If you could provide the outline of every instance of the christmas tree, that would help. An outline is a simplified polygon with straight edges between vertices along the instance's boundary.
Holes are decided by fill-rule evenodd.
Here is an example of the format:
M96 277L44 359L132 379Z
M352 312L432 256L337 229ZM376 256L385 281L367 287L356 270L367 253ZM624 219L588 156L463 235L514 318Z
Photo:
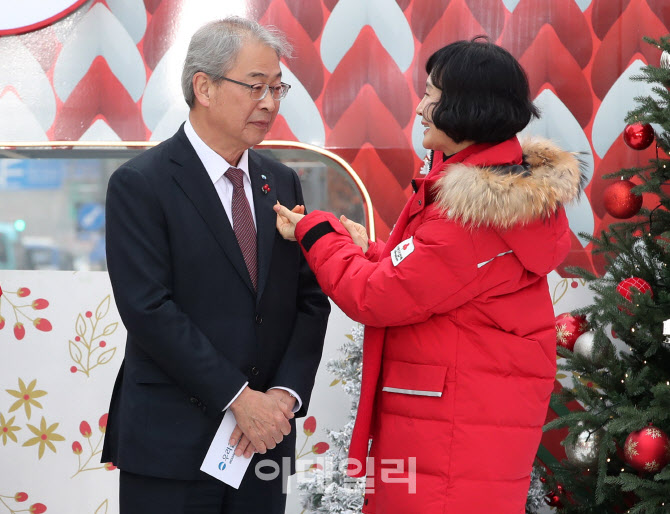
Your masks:
M600 276L582 269L569 270L587 281L595 296L589 306L556 318L559 353L566 360L558 367L573 373L572 387L566 388L554 398L564 404L577 399L585 410L574 410L550 422L544 429L568 428L569 434L564 441L567 459L542 477L548 495L546 501L561 513L670 513L670 442L670 345L667 336L670 314L670 224L668 183L670 173L670 93L670 35L657 40L645 39L663 51L660 67L646 66L637 80L651 84L653 95L635 98L636 106L627 116L623 139L632 150L643 150L655 142L657 151L647 166L620 170L605 177L616 179L605 191L604 200L607 213L622 221L613 223L598 237L590 237L595 252L606 259L605 273Z
M360 512L363 505L365 486L365 479L350 478L346 473L348 454L360 392L361 383L362 350L364 329L362 325L356 324L352 330L352 334L347 336L347 340L339 350L344 358L328 361L327 368L336 378L332 385L340 383L351 400L351 410L346 424L340 429L326 431L332 444L325 455L325 466L321 470L318 466L304 479L299 484L303 508L309 513L355 514Z

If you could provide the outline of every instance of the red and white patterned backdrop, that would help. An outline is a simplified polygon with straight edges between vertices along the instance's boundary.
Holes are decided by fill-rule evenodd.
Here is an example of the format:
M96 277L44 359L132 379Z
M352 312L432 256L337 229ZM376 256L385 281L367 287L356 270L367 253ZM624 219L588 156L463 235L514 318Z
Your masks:
M582 152L590 175L586 198L568 210L573 233L573 251L564 265L599 266L577 232L597 234L612 221L601 200L607 183L601 176L623 167L646 163L654 154L653 147L637 153L622 143L623 120L636 96L650 92L647 85L629 80L647 63L658 65L661 52L641 41L644 35L656 38L670 32L669 0L91 0L62 20L36 31L0 38L0 142L65 140L104 141L156 141L170 136L188 114L179 86L180 67L190 34L202 23L229 14L247 15L285 31L295 47L295 58L283 64L285 80L294 85L268 138L296 140L325 147L347 160L363 180L372 197L378 236L385 239L409 192L409 183L425 153L421 146L421 130L414 112L425 84L424 62L433 51L455 40L486 34L510 50L527 69L534 98L544 115L525 131L554 139L567 149ZM97 463L109 393L122 353L123 335L105 273L22 272L2 271L0 285L4 289L0 325L0 433L0 512L36 502L48 504L52 512L116 512L116 476ZM308 460L323 453L324 427L337 428L348 413L348 403L322 366L317 382L309 426L319 419L317 433L305 426L299 436ZM589 300L583 282L552 275L551 284L556 312L565 312ZM335 308L325 359L332 358L351 323ZM95 344L78 334L99 317L115 329ZM562 453L559 435L545 436L542 447L558 458ZM296 492L289 499L291 513L300 511ZM39 295L51 305L32 305ZM16 337L15 321L25 326ZM557 376L562 385L570 377ZM100 364L92 373L91 362Z
M285 77L294 85L268 138L310 142L337 152L359 173L371 194L379 237L385 238L408 194L410 180L424 154L414 109L423 92L425 79L424 62L433 51L450 42L484 33L511 51L527 69L534 98L543 111L543 119L532 124L526 131L551 137L570 150L583 152L592 177L586 191L588 198L569 210L573 232L597 233L612 221L603 206L602 195L607 184L600 176L619 168L646 162L653 154L653 146L642 152L632 151L621 142L624 115L634 104L634 97L647 91L648 86L628 80L646 63L658 64L661 51L641 41L643 36L657 37L670 32L670 2L664 0L232 0L223 2L199 0L96 0L87 3L65 19L43 29L21 35L0 38L0 120L0 141L80 140L161 140L172 134L187 114L179 86L179 70L189 36L201 23L228 14L242 14L283 29L295 46L295 58L284 63ZM593 266L591 254L575 234L572 253L564 265Z

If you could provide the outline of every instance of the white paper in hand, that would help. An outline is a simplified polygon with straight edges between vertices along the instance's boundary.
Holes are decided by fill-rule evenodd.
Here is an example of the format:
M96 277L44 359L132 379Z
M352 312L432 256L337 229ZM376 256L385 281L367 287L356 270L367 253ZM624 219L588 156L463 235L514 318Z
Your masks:
M236 446L230 446L229 443L231 435L236 425L236 420L230 408L226 412L204 459L200 469L204 472L234 488L238 489L251 460L243 456L236 456L234 452Z

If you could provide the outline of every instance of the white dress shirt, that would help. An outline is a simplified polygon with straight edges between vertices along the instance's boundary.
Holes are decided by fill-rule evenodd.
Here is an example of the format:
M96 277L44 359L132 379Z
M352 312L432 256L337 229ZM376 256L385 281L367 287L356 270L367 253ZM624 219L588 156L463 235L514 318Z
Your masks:
M224 174L232 166L226 160L212 149L198 136L189 119L187 119L184 126L185 133L213 183L232 227L232 205L233 185ZM236 168L243 170L243 182L245 194L249 204L255 228L256 222L253 197L248 164L248 150L245 150L240 159ZM302 407L302 401L295 391L286 387L277 386L270 389L283 389L297 400L292 412L296 412ZM227 410L248 384L247 381L223 410Z

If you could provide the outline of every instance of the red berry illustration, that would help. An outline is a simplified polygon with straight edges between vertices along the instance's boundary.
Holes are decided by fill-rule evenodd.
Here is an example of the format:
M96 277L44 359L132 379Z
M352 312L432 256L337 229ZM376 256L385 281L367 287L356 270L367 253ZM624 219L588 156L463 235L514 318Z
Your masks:
M112 463L108 462L109 463L105 463L104 466L107 471L112 471L118 468Z
M329 444L325 442L320 442L313 445L312 449L313 453L318 454L322 454L326 452L329 448Z
M103 348L106 346L106 342L104 341L100 341L99 345L102 349Z
M87 318L91 318L92 317L92 313L91 311L87 311L85 314L85 315Z
M44 318L36 318L33 322L34 326L39 330L45 332L51 331L52 330L52 326L50 322L46 319Z
M77 441L76 441L72 443L72 450L76 455L80 455L81 454L83 450L81 444Z
M17 294L20 297L25 297L29 295L30 295L30 289L23 287L18 289Z
M27 500L28 498L28 494L24 492L19 492L15 494L14 499L17 502L23 502Z
M81 340L80 336L75 336L75 341L79 342Z
M92 434L91 428L87 421L82 421L80 424L80 432L85 438L89 438Z
M314 463L316 464L312 464L309 469L310 471L319 470L323 470L323 466L320 464Z
M303 425L303 430L305 434L309 437L309 436L313 435L316 429L316 420L314 416L309 416L305 421Z
M1 316L0 317L0 331L3 327L4 329L5 323L5 318Z
M77 368L76 366L72 366L70 369L71 373L75 373L77 372Z
M108 413L104 413L100 418L99 421L99 425L100 431L104 433L105 432L108 420Z
M23 324L19 322L16 322L14 326L14 334L17 340L21 340L24 338L25 334L25 328Z
M49 306L49 302L45 299L41 298L37 299L32 302L32 308L36 310L39 310L44 309Z
M31 504L29 511L32 514L41 514L45 512L46 512L47 508L44 504L40 503L36 503L32 505Z
M3 293L2 290L1 285L0 287L0 297L1 297Z

